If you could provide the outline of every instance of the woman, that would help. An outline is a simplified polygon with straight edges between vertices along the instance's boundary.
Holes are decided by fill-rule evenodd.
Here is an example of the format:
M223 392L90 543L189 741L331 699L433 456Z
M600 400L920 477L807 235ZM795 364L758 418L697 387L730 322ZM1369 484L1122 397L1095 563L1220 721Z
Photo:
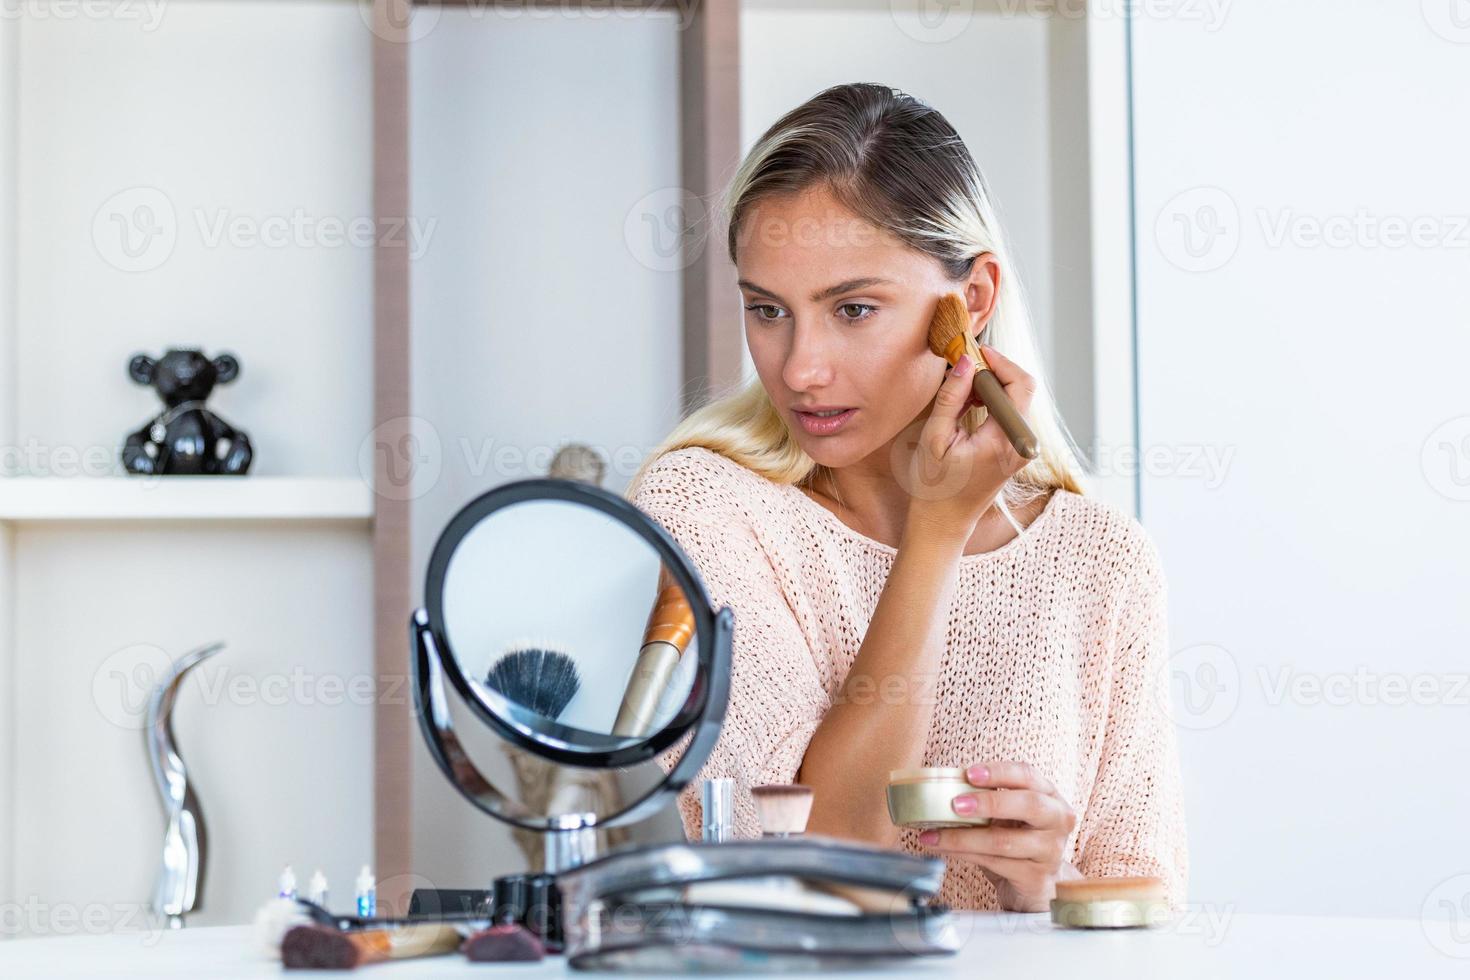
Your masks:
M949 866L940 899L955 907L1044 911L1058 881L1082 875L1158 875L1174 904L1183 903L1187 861L1176 748L1167 713L1165 587L1155 549L1138 522L1083 494L1079 467L1043 383L1022 293L986 187L965 145L938 111L886 86L853 83L824 91L777 122L751 150L728 191L729 247L744 301L746 339L759 379L685 419L630 484L629 497L674 535L699 569L714 602L735 609L733 683L725 728L701 776L736 779L737 834L758 835L749 786L800 781L816 790L809 831L944 856ZM970 394L973 365L949 366L927 348L927 329L938 299L951 291L963 295L987 360L1038 436L1042 454L1030 463L1018 456ZM964 767L977 792L954 798L955 812L991 816L992 826L918 833L893 827L884 806L889 771L929 766ZM687 832L700 832L698 785L680 797ZM845 409L833 422L815 413Z

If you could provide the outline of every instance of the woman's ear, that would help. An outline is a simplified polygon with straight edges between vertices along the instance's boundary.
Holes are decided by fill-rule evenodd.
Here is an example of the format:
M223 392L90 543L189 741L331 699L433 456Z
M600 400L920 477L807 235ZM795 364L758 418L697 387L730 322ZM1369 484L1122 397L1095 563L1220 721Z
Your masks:
M964 288L966 303L972 318L971 335L978 337L988 324L998 300L1002 271L997 257L991 252L983 252L974 259L969 276Z

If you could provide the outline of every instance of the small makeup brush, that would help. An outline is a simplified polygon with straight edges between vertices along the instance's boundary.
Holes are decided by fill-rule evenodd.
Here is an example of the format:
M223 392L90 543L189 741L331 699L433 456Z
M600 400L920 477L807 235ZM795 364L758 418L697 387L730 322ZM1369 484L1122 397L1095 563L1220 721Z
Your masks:
M947 293L939 301L929 327L928 341L931 351L953 365L965 354L969 354L976 366L973 376L973 392L997 422L1018 454L1027 459L1035 459L1039 453L1039 445L1035 435L1005 391L999 380L991 370L970 332L970 314L962 297L956 293Z
M444 923L425 924L359 931L342 931L318 924L298 925L288 930L282 940L280 953L283 966L288 969L352 969L361 965L389 960L444 955L458 950L463 939L458 930Z
M767 785L752 787L751 793L764 835L770 837L787 837L804 833L811 811L813 800L813 790L809 786L795 784L791 785Z
M485 685L512 702L525 707L547 718L556 719L580 689L580 680L575 663L565 652L539 647L528 647L507 652L496 661L487 674Z

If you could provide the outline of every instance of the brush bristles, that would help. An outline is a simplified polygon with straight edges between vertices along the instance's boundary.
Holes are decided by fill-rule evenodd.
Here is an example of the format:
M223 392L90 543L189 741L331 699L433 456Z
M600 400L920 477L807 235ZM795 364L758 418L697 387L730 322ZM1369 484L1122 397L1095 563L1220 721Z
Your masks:
M258 944L271 957L279 957L282 941L286 933L295 926L311 924L313 919L296 900L278 896L266 902L255 914L254 926Z
M282 940L281 955L283 966L288 969L353 969L362 964L382 961L389 957L390 942L386 932L349 933L317 925L303 925L291 928Z
M813 789L803 785L767 785L752 788L751 793L763 831L766 835L783 836L804 833L808 821L813 801Z
M956 338L962 335L965 339L960 353L970 352L974 356L973 341L970 335L971 319L967 306L959 294L950 292L940 298L929 327L928 342L931 352L953 363L959 355L952 358L948 354Z
M521 705L547 718L557 718L580 689L580 680L575 663L568 654L552 649L534 647L509 651L498 659L487 674L485 685L512 702Z

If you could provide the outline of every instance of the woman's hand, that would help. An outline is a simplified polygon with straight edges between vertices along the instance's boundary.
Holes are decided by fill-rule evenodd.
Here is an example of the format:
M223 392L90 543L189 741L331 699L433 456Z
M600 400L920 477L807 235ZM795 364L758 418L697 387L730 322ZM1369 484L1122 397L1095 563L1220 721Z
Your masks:
M977 367L966 354L947 374L921 430L908 473L900 477L912 497L909 516L935 527L969 536L975 524L995 500L1006 481L1029 462L1015 450L996 420L989 416L971 435L960 420L969 407L981 404L973 393L973 374ZM983 355L1020 413L1025 418L1036 389L1035 379L993 348L984 345Z
M942 854L977 865L995 887L1002 909L1027 912L1046 911L1055 891L1055 882L1081 876L1065 859L1066 844L1077 820L1074 813L1049 780L1024 763L1001 761L971 766L966 772L970 784L995 791L958 795L952 805L959 815L989 817L990 826L923 831L918 841Z

